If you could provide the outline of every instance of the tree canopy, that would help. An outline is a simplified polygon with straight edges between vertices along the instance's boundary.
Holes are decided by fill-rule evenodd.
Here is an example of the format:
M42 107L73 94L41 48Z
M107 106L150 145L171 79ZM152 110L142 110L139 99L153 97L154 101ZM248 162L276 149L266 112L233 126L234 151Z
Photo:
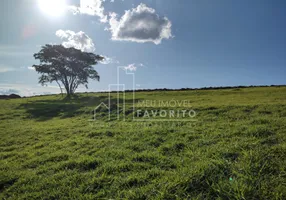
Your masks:
M44 46L38 53L34 54L34 58L40 61L40 65L33 65L36 71L40 74L39 81L40 84L45 85L48 83L56 82L59 86L62 93L62 87L65 89L68 96L74 94L79 85L83 85L88 89L88 83L89 79L100 81L100 77L96 70L92 67L100 61L104 59L104 57L97 55L93 53L83 52L79 50L72 47L70 48L66 48L61 45L50 45L48 44Z

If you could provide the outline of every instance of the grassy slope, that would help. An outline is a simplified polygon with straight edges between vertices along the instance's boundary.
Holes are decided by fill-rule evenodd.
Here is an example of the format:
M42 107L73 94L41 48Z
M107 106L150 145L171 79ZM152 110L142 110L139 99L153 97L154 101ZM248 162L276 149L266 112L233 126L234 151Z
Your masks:
M171 123L143 123L112 121L109 125L105 120L92 123L88 121L92 108L107 98L107 94L81 94L79 98L70 102L63 101L60 96L50 96L0 101L0 199L103 199L107 198L118 199L216 199L286 199L286 193L286 164L285 160L286 156L286 87L273 87L269 88L255 88L220 90L198 91L142 92L136 94L136 99L144 100L190 100L193 108L198 114L196 118L197 122L177 124ZM131 100L132 96L128 94L127 99Z

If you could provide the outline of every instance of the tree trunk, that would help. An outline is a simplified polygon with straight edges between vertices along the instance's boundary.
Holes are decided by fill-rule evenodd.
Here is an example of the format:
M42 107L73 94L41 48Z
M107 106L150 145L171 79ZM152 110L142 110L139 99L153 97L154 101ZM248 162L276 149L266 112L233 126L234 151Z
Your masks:
M61 95L63 96L63 93L62 88L58 81L56 80L57 83L61 91Z
M64 79L64 83L63 83L67 93L67 96L69 99L71 95L69 87L69 83L67 79L67 77L65 74Z
M69 99L71 95L70 92L69 87L65 86L66 94L67 92L67 96Z

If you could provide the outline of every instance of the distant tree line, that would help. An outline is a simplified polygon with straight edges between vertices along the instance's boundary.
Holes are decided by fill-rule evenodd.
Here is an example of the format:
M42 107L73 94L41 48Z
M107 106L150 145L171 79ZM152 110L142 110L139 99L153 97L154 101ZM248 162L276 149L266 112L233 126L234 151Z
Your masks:
M163 91L186 91L203 90L215 90L232 89L236 89L249 88L266 87L286 87L286 85L251 85L249 86L228 86L214 87L210 87L194 88L190 88L172 89L165 88L149 89L137 89L134 91L139 92L146 92ZM133 92L133 90L125 90L125 92ZM111 91L111 93L115 93L118 91ZM101 93L108 93L106 92L98 92Z
M235 86L217 87L212 87L194 88L190 88L172 89L163 88L153 89L141 89L135 90L135 92L147 92L164 91L194 91L199 90L197 91L210 90L215 90L232 89L237 89L250 88L267 87L286 87L286 85L262 85L258 86L252 85L250 86ZM109 93L109 91L98 91L100 92L95 92L98 93ZM125 90L126 93L130 93L133 92L133 90ZM36 95L39 96L43 96L54 95L52 94L47 94L43 95ZM78 94L85 93L96 93L94 92L82 92ZM111 93L117 93L117 91L111 91ZM122 92L121 90L120 93Z

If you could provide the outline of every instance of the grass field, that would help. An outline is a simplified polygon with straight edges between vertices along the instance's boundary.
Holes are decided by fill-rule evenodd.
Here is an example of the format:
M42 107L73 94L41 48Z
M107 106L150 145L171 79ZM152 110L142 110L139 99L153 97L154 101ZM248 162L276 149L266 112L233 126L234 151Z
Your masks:
M192 109L196 112L195 121L169 122L135 122L131 120L132 112L132 93L126 93L126 121L116 120L116 109L112 110L110 122L104 108L97 113L101 118L92 122L92 110L102 101L107 102L108 93L81 94L71 100L65 100L59 95L46 96L7 100L0 100L0 199L286 199L286 87L259 87L238 89L178 91L142 92L136 94L136 101L153 100L189 100ZM112 98L116 99L116 94L112 94Z

